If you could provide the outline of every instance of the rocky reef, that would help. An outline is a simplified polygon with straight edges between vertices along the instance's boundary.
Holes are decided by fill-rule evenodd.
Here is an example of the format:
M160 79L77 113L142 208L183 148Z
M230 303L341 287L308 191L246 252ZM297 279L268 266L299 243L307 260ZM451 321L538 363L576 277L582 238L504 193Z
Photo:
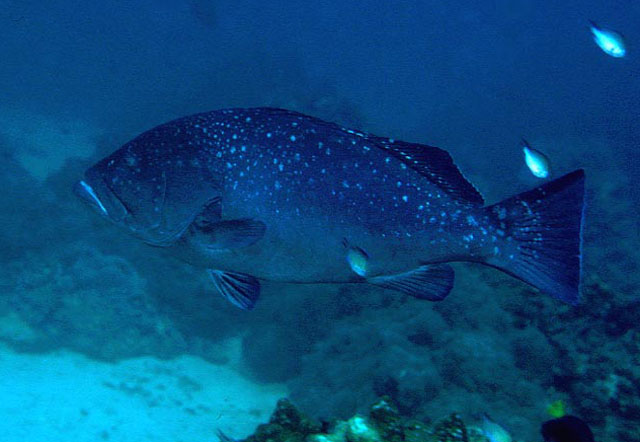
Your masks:
M280 399L268 423L260 425L252 435L241 442L442 442L489 442L491 436L478 427L467 425L458 414L454 413L431 424L414 419L408 419L402 416L390 398L382 396L372 405L366 415L358 414L346 420L318 421L313 420L301 412L287 399ZM220 442L228 442L232 439L219 432ZM510 441L516 441L508 436Z

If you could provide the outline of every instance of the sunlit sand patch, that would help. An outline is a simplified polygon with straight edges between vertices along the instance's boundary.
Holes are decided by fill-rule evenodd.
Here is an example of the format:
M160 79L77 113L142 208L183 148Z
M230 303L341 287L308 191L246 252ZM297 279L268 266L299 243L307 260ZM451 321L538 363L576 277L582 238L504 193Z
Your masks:
M136 358L113 364L91 360L71 352L59 352L48 354L17 354L5 348L0 349L0 396L4 398L0 406L0 413L3 417L2 427L11 429L11 436L3 440L7 442L30 440L64 441L73 440L79 442L101 440L135 442L149 441L160 442L198 442L216 439L216 430L220 429L233 438L245 437L252 433L257 425L266 421L277 400L288 393L282 385L256 385L228 366L211 364L199 358L189 356L163 361L150 357Z
M0 108L0 140L24 168L35 178L39 180L44 180L63 166L66 160L72 157L89 157L94 153L97 138L101 135L101 130L89 121L78 119L32 113L25 109L14 107Z

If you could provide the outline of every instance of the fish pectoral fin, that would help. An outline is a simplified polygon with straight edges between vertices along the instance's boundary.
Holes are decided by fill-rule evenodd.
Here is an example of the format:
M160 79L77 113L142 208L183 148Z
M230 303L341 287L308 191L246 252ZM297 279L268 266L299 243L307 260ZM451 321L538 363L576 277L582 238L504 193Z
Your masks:
M399 291L413 297L430 301L440 301L447 297L453 287L454 275L454 271L451 266L444 264L434 264L432 265L424 265L410 271L399 274L367 278L368 283L387 289Z
M205 205L200 213L195 217L194 223L198 226L204 227L221 220L221 214L222 208L221 201L222 201L220 197L216 197L211 200Z
M206 269L214 285L220 294L234 305L244 310L252 310L254 307L260 295L260 284L257 278L251 275L234 272L228 272L211 269Z
M266 229L266 225L262 222L254 219L246 218L248 219L227 220L213 223L206 225L194 225L193 228L198 232L198 241L208 249L234 249L249 246L260 240L264 236Z

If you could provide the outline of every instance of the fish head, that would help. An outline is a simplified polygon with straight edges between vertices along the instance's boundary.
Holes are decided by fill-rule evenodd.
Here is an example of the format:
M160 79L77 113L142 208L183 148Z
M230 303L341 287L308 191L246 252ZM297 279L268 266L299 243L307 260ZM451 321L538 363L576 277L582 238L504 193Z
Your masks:
M74 193L102 217L119 226L148 244L156 246L168 246L179 238L211 199L215 197L219 184L208 175L204 176L197 167L185 168L181 160L151 159L127 149L121 149L97 163L86 171L83 178L74 185Z
M74 185L74 193L95 212L102 217L127 230L135 236L152 245L161 245L171 242L170 239L173 235L168 234L170 230L163 219L164 203L163 191L151 191L147 183L129 179L123 179L118 173L112 174L98 164L85 172L85 177Z
M104 217L117 224L123 222L129 213L126 207L116 194L109 188L103 180L98 177L94 176L90 169L85 175L84 179L76 182L73 188L74 194L101 216Z

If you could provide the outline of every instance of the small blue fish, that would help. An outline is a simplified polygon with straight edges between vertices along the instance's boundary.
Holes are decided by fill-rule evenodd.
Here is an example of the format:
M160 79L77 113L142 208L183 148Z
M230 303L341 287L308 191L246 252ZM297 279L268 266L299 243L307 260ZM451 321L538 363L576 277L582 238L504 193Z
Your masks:
M602 28L592 21L590 21L590 29L593 35L594 40L599 47L607 54L615 58L623 58L626 54L626 47L623 36L619 33L610 29Z
M550 166L548 158L541 152L531 147L527 141L523 139L522 144L526 165L535 177L540 178L547 178L550 173Z
M432 301L445 299L453 286L454 270L447 262L470 261L496 267L571 305L578 303L581 274L581 230L585 178L582 169L487 207L479 191L465 178L446 151L437 147L381 137L283 109L256 108L252 109L224 109L181 118L146 131L88 169L75 187L76 194L101 216L150 245L163 248L183 260L206 270L218 292L238 307L252 310L258 298L262 281L302 284L329 283L365 283ZM351 243L345 251L344 237Z

